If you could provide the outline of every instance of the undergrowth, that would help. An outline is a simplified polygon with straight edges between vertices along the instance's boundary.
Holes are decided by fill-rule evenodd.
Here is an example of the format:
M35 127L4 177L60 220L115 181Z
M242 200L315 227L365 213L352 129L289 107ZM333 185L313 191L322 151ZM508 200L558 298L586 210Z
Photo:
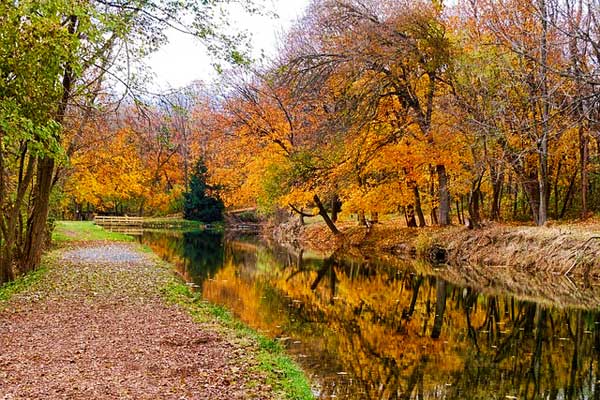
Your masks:
M21 276L10 282L0 285L0 302L4 302L10 300L11 297L26 290L41 280L48 270L47 264L43 263L39 268L26 274Z

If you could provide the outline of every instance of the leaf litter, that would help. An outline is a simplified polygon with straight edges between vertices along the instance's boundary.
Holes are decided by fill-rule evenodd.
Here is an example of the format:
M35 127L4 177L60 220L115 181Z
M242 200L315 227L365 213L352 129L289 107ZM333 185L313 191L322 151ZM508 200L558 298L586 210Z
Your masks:
M56 399L218 399L269 399L277 397L263 375L255 369L258 362L253 357L254 344L242 339L237 340L219 331L213 323L198 324L182 309L163 300L160 289L172 279L171 273L153 254L141 252L135 245L123 243L108 244L91 242L77 247L54 251L52 266L44 278L0 307L0 398L13 399L51 398Z

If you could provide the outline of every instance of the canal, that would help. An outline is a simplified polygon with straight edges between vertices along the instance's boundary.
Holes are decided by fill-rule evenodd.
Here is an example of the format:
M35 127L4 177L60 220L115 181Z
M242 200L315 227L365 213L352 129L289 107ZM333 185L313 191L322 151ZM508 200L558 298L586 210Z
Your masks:
M205 299L225 307L250 326L279 341L311 378L319 399L600 399L600 297L598 287L589 285L581 290L577 284L556 302L552 300L552 283L533 279L525 294L512 292L483 276L478 286L411 263L392 265L376 261L339 256L327 260L306 252L292 252L264 244L254 237L225 239L221 233L165 231L161 232L144 232L141 241L174 266L186 281L195 283ZM541 286L537 292L551 295L537 296L533 286Z

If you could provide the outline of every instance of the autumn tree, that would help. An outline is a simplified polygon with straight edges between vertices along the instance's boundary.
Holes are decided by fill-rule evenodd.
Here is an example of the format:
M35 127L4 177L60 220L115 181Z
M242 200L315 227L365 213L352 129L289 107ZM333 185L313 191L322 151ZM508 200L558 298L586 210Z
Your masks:
M437 129L434 123L437 110L436 99L448 86L444 76L450 67L450 51L451 45L438 9L427 3L412 4L383 2L323 1L314 4L312 10L313 28L317 43L301 47L292 54L289 62L291 73L301 88L310 87L310 83L321 82L326 79L337 82L342 92L335 106L339 120L344 119L357 128L356 132L365 132L375 124L387 124L387 128L380 132L379 144L372 147L373 151L397 142L403 137L411 135L413 140L423 141L431 149L430 156L434 155L437 147L435 133ZM434 156L430 161L437 177L437 199L434 208L438 208L440 225L450 224L450 213L449 182L443 158ZM414 194L419 216L421 216L419 187L408 177L407 182ZM404 170L406 176L412 176L410 167ZM332 32L326 36L318 36L317 32ZM388 132L387 137L382 136L381 132Z
M408 226L425 226L428 212L432 224L450 224L450 194L455 200L457 221L476 227L482 219L528 218L543 226L549 217L562 218L578 201L585 216L593 193L598 151L597 116L597 8L577 1L533 0L524 2L464 1L446 9L440 2L410 2L334 0L314 0L297 26L286 36L277 57L264 65L231 74L235 77L225 82L222 101L198 111L212 140L204 141L212 179L225 183L227 203L268 208L289 206L301 215L332 214L332 224L341 203L345 213L355 213L366 223L366 211L377 221L377 213L403 213Z
M474 119L501 148L503 156L519 180L527 197L533 219L539 225L543 225L548 217L553 147L558 145L561 137L569 127L572 115L571 107L564 93L569 88L561 74L567 66L559 31L555 26L556 11L548 1L537 1L499 4L485 1L467 2L463 4L470 16L465 25L471 34L468 38L481 46L474 49L479 55L487 56L481 49L486 46L494 50L486 52L490 63L481 71L492 72L483 80L473 81L470 90L474 87L483 92L482 103L493 106L492 112L472 114L482 105L476 105L473 96L468 109Z

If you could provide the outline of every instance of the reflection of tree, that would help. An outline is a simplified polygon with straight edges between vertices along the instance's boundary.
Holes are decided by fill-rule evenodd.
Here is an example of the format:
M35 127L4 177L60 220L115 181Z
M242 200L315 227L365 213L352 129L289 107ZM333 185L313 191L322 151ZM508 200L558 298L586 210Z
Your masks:
M337 281L337 276L335 271L335 267L336 263L332 257L326 259L322 267L317 271L317 276L313 282L310 287L312 291L316 290L319 284L326 275L329 279L329 285L330 293L329 300L330 304L334 303L336 285Z
M410 319L414 313L420 287L423 282L423 275L415 275L412 279L412 294L410 304L407 310L406 307L402 312L402 319Z
M222 244L223 236L220 232L204 231L193 231L189 232L175 231L166 232L160 231L155 232L151 231L145 231L142 241L150 247L158 254L176 267L183 276L185 280L201 285L204 280L215 275L218 270L223 266L223 249Z
M479 296L476 291L471 288L465 288L463 297L463 310L465 311L466 319L467 335L472 342L478 354L480 351L479 345L477 339L477 333L471 322L471 311Z
M434 323L431 335L432 338L436 339L440 337L444 316L446 305L446 283L443 279L437 278L436 281L436 301Z
M200 285L207 279L215 275L218 270L223 267L223 235L218 232L203 231L201 232L187 232L183 233L184 249L183 255L188 262L187 269L194 278L194 282Z

